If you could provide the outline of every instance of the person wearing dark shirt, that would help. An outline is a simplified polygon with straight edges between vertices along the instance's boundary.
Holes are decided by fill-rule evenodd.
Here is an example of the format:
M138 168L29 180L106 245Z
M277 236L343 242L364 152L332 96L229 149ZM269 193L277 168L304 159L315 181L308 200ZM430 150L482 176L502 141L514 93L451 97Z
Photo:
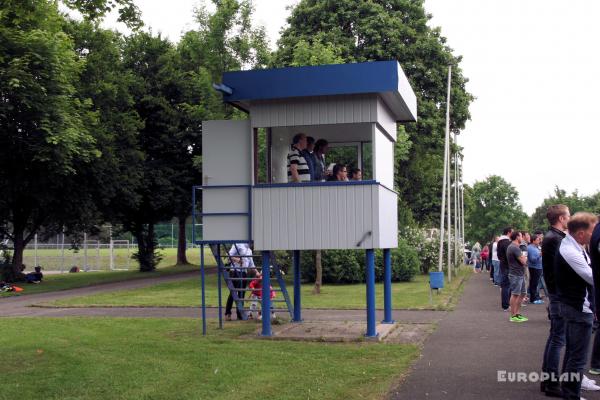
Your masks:
M511 227L508 227L503 230L503 235L499 238L497 246L497 254L500 264L500 275L501 297L501 306L504 311L508 311L510 304L510 283L508 275L509 274L508 267L508 263L506 253L507 249L511 242L509 236L513 231Z
M595 310L596 319L595 323L598 324L598 317L600 314L600 224L597 224L593 232L590 242L589 250L593 275L594 286ZM595 335L591 358L591 369L588 371L593 375L600 375L600 330L596 327Z
M316 160L314 155L315 139L309 135L306 139L307 145L305 149L301 150L301 155L304 157L308 167L311 181L315 181L315 176L316 168L315 164Z
M555 256L561 242L566 235L567 225L570 218L570 212L567 206L558 204L550 206L547 211L546 217L550 225L548 232L546 233L542 242L542 265L544 278L546 285L547 297L549 302L548 309L548 317L550 321L550 329L543 356L542 372L551 378L541 381L541 390L550 396L562 397L562 393L560 389L559 378L559 366L561 351L565 343L564 321L560 314L560 304L557 296L555 275L554 270Z
M562 241L555 255L555 274L556 292L560 305L560 314L564 322L565 346L561 384L562 395L564 399L579 400L583 377L583 371L587 363L593 322L593 275L589 257L585 248L589 243L598 219L594 214L583 212L578 212L568 221L568 233Z
M521 305L526 294L525 276L526 260L526 253L520 247L522 240L522 236L521 232L515 231L510 236L511 242L506 251L506 256L509 269L509 277L511 297L510 298L510 308L511 314L510 321L519 323L527 321L527 318L520 314Z

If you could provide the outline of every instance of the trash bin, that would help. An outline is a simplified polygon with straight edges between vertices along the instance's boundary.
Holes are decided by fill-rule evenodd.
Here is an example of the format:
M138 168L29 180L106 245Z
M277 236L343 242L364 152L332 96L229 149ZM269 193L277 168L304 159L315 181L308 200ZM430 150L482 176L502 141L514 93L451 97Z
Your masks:
M444 286L444 272L440 271L435 271L437 272L431 272L429 273L430 279L430 288L433 289L442 289Z

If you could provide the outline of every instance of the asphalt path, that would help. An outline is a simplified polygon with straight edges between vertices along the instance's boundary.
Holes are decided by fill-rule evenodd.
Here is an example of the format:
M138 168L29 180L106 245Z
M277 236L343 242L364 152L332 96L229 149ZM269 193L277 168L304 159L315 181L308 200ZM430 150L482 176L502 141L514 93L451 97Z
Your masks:
M491 285L488 274L481 273L471 277L455 310L440 321L436 330L425 342L421 358L416 362L408 376L399 388L393 391L390 397L394 399L474 399L499 400L544 399L549 398L539 391L539 382L515 382L503 381L498 377L503 371L518 373L538 373L541 368L542 357L549 328L545 305L528 305L522 309L522 314L530 319L526 323L510 323L508 312L502 311L500 305L500 289ZM600 392L581 392L586 399L600 399Z

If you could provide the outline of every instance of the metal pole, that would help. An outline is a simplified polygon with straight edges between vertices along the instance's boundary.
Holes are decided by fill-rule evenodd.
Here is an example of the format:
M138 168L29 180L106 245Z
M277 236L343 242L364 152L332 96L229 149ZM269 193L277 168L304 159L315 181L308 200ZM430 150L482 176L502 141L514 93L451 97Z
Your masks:
M392 318L392 286L391 282L392 278L391 263L391 249L383 249L384 265L384 320L381 322L384 324L392 324L395 322Z
M61 247L61 267L60 272L63 273L64 271L64 263L65 259L64 258L64 250L65 238L64 231L62 232Z
M300 264L301 266L300 251L298 250L294 250L293 253L294 282L294 313L293 322L302 322L301 311L301 275Z
M271 301L270 296L271 292L270 287L270 251L262 251L262 297L261 301L262 315L262 336L268 337L272 336L271 323Z
M438 271L442 272L443 268L443 254L445 229L445 211L446 207L445 203L446 199L446 184L447 166L448 148L447 143L445 143L444 150L444 161L443 174L442 197L441 213L440 224L440 233L439 237L440 241L438 261Z
M217 257L217 268L218 292L218 308L219 328L223 330L222 309L222 290L221 285L222 264L222 260L220 252L221 246L217 245L216 257Z
M447 253L448 281L451 282L451 242L450 244L451 236L451 219L450 190L451 186L450 177L450 106L451 84L451 65L448 68L448 80L447 97L446 120L446 137L445 141L446 147L446 158L445 160L447 164L445 169L447 182L447 222Z
M38 264L38 236L36 233L34 236L34 266L35 268Z
M204 252L203 250L205 245L201 244L200 247L200 253L201 275L201 297L202 319L202 325L203 335L207 334L206 314L205 295L205 273Z
M454 225L455 229L454 242L454 266L458 265L458 261L459 255L458 251L459 225L460 223L458 217L458 156L456 150L454 157ZM457 146L457 135L455 132L454 137L454 145Z
M366 337L377 337L376 328L376 321L375 298L375 257L373 249L366 249L366 292L367 314L367 328Z
M84 233L84 271L88 272L88 262L87 245L87 233Z

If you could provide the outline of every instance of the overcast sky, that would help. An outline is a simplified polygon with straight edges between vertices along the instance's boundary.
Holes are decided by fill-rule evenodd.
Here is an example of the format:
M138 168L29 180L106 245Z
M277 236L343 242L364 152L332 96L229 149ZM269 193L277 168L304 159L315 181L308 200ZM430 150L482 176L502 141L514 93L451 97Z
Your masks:
M600 91L600 57L596 43L600 35L600 1L590 0L425 0L426 11L434 15L430 25L439 26L456 54L463 56L462 69L469 79L468 90L478 98L470 107L472 119L458 138L465 151L465 182L471 184L493 174L500 175L517 188L525 211L531 214L556 185L568 191L578 190L586 196L600 190L594 171L594 149L600 149L600 137L595 133L596 107L595 97ZM165 2L150 0L136 0L147 25L176 41L182 32L193 27L192 8L199 2L192 0L172 0ZM299 0L254 0L256 22L265 26L273 46L289 13L288 7Z

